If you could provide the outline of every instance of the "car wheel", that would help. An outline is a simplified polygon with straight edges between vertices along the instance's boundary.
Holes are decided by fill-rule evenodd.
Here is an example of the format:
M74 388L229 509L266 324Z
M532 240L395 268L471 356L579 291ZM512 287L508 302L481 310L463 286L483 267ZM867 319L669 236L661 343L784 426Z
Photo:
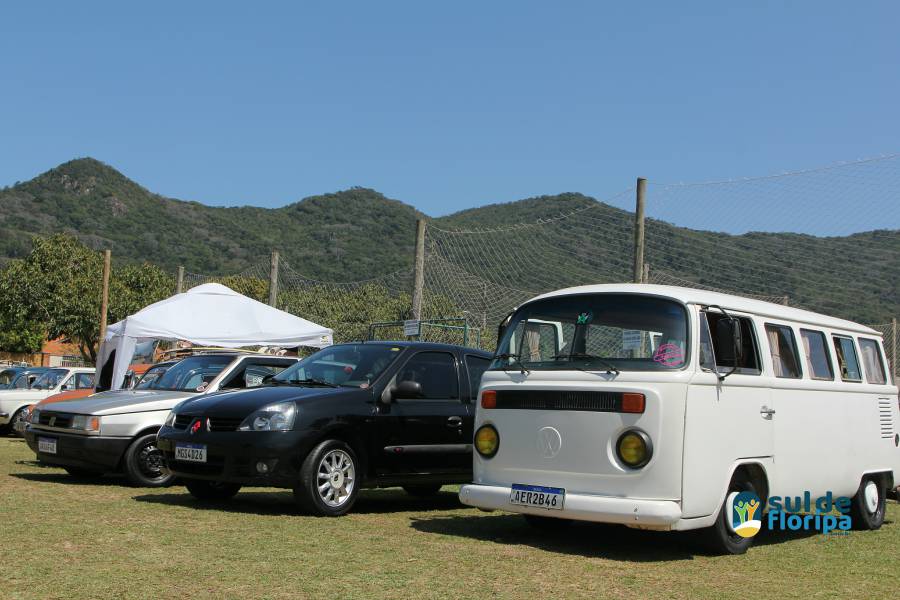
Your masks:
M125 474L131 484L138 487L163 487L171 485L175 477L164 470L165 463L163 453L157 446L156 433L142 435L130 445L125 454Z
M756 485L745 473L736 473L731 482L729 488L714 525L699 531L705 546L708 550L716 554L743 554L753 545L754 537L744 537L735 532L731 524L731 506L730 502L734 494L745 492L751 492L760 498L760 515L767 499L761 497Z
M242 485L232 483L201 480L186 480L185 485L189 493L197 499L204 501L222 501L232 499L240 490Z
M305 459L300 471L300 482L294 489L294 496L299 505L308 512L320 516L341 516L350 511L358 495L359 485L357 461L356 455L350 446L338 440L327 440L316 446Z
M876 477L864 477L858 490L852 498L850 507L851 527L858 530L878 530L885 520L885 488Z
M536 529L546 531L552 531L569 526L573 522L569 519L527 514L523 514L524 519L528 524Z
M92 470L78 467L63 467L66 472L70 475L77 478L94 478L102 476L102 472Z
M16 429L17 425L24 424L27 413L27 407L23 407L16 411L13 416L8 425L10 433L15 437L23 438L24 434Z
M433 484L431 485L413 485L403 486L404 491L411 496L420 497L428 497L436 495L441 490L442 486L438 484Z

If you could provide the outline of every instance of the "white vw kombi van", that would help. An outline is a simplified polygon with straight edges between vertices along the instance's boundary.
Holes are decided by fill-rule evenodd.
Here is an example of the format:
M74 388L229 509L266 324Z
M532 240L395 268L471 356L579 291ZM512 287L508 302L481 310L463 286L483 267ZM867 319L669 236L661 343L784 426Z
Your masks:
M737 533L726 504L742 491L756 495L764 507L769 496L849 496L853 527L875 529L884 521L885 497L900 476L900 420L897 388L891 381L879 333L863 325L781 305L695 289L641 284L616 284L570 288L539 296L518 307L501 325L496 359L482 378L475 424L474 483L461 487L460 500L467 505L523 513L533 524L559 524L552 518L617 523L640 528L668 530L706 529L705 535L717 551L743 553L753 540Z

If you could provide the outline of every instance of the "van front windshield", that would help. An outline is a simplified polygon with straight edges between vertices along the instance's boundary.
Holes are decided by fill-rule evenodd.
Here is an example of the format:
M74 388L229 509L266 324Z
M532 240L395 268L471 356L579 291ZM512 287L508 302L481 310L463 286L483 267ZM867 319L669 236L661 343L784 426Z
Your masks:
M491 369L503 369L524 367L530 370L651 371L682 369L687 363L688 357L686 310L680 303L662 298L627 294L583 294L547 298L527 304L514 313L501 336Z

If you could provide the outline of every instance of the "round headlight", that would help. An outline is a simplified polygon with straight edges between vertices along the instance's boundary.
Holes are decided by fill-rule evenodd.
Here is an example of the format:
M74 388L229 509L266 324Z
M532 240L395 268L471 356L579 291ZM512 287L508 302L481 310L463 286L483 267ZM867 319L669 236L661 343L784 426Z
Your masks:
M652 445L649 436L642 431L636 430L630 430L623 433L618 439L616 446L616 452L619 459L622 463L631 468L640 468L646 465L649 461L652 455Z
M491 425L483 425L475 432L475 448L479 454L486 458L491 458L497 453L499 446L499 435L496 429Z

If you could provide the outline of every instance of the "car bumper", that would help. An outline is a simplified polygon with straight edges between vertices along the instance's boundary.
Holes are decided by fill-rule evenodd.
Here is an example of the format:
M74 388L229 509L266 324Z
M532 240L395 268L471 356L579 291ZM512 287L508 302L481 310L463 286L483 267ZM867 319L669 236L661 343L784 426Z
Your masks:
M27 425L23 434L28 445L42 462L53 465L74 467L107 472L117 470L124 452L131 442L131 438L125 438L81 435L39 430ZM38 451L38 437L57 439L57 454L50 454Z
M10 419L10 414L7 412L0 412L0 425L3 425L8 423Z
M510 504L511 487L474 484L462 485L459 494L460 501L464 504L486 510L502 510L519 513L587 521L622 524L639 527L668 528L681 519L682 513L679 503L669 500L656 500L632 499L582 494L566 493L563 509L554 510Z
M312 442L307 434L299 431L277 432L209 432L192 435L185 431L165 427L158 435L158 447L163 452L168 472L182 478L236 483L246 486L292 487L297 484L302 459L312 448ZM179 442L205 445L207 452L207 459L205 463L183 461L175 459L175 447ZM267 464L268 472L262 474L256 466L261 462Z

